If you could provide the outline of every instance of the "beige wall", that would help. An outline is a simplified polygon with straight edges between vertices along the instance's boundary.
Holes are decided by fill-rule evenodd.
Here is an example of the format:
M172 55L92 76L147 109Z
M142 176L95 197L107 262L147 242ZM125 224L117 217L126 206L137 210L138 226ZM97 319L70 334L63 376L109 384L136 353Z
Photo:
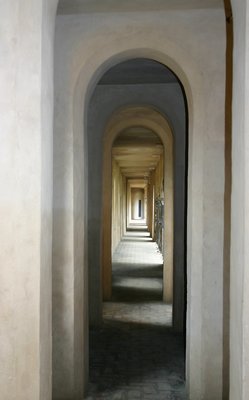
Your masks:
M230 400L245 400L249 398L249 268L249 171L248 167L249 153L249 140L248 136L249 128L249 118L248 114L249 104L249 5L248 0L242 0L240 1L232 0L234 28L234 45L233 66L234 70L233 93L233 105L232 118L233 116L232 135L232 216L231 220L232 224L231 235L231 279L230 302L231 307L230 314L231 318L230 323Z

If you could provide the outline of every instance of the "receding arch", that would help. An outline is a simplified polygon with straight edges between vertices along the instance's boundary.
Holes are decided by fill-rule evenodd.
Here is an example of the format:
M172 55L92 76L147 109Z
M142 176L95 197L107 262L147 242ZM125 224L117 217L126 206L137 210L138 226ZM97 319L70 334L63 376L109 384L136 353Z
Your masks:
M74 89L74 103L77 104L80 100L84 107L84 117L83 121L80 113L74 113L74 126L73 131L76 132L82 129L85 133L84 141L87 141L87 134L88 130L87 123L87 117L90 100L96 86L102 77L108 70L124 61L132 60L134 58L143 58L152 60L161 64L170 70L176 76L182 91L182 95L185 102L185 109L188 116L185 127L186 139L186 155L188 151L188 141L192 141L193 137L188 138L188 132L193 132L192 125L192 102L194 88L190 84L192 74L194 74L194 81L201 86L201 78L194 64L185 72L178 61L169 55L174 53L173 49L168 54L159 48L148 47L147 43L141 47L136 47L135 42L133 47L127 48L127 41L121 42L117 44L117 50L116 52L108 45L105 52L100 51L89 58L80 71ZM173 317L176 322L175 326L178 326L177 330L182 331L185 320L183 323L182 312L180 317L175 313ZM196 143L199 149L195 156L195 162L203 154L200 150L202 146L197 138ZM201 176L197 172L198 177L195 181L197 186L201 185ZM179 47L176 52L179 56L179 60L183 55L179 55L183 50ZM86 74L89 78L88 84L85 86ZM189 151L195 153L194 145ZM200 287L198 287L198 295L201 296ZM184 308L184 300L179 308ZM189 233L192 237L192 231L189 227ZM85 152L85 159L87 160L88 156ZM198 252L196 251L193 257L196 257ZM201 212L200 208L196 207L197 210ZM185 211L187 219L187 208ZM95 64L95 69L91 68ZM203 190L200 186L199 191ZM201 98L198 103L201 104ZM186 186L192 182L186 183ZM193 205L190 201L190 207ZM187 264L187 260L185 260L185 265ZM188 275L186 271L185 278ZM100 257L101 264L102 254ZM173 295L172 290L170 297ZM77 52L77 57L80 55ZM75 150L78 152L79 148ZM190 269L190 262L188 264Z
M122 46L121 42L119 47L117 45L117 51L108 55L108 48L105 54L102 54L101 50L97 56L96 54L91 58L89 58L85 64L81 68L74 86L74 95L77 96L77 92L82 92L83 87L84 75L85 70L90 69L89 74L89 80L87 85L84 89L85 93L85 111L87 114L88 105L91 97L96 86L104 74L110 69L125 61L131 60L135 58L138 59L146 59L155 61L163 65L173 73L177 77L178 81L182 88L183 95L185 98L188 109L191 110L193 105L193 89L190 84L191 79L187 73L188 67L185 71L181 66L181 64L177 62L175 58L171 57L168 53L162 51L161 49L145 47L138 47L126 48L127 42L125 45L123 50L120 50ZM192 67L192 71L190 66L189 74L196 73L196 81L201 85L201 77L193 64ZM97 62L94 72L89 68L96 62L95 58L102 58L101 62ZM179 58L183 57L182 53ZM181 52L179 48L177 51Z
M88 109L91 97L97 84L106 71L123 61L129 60L133 58L147 58L163 64L166 68L170 68L173 73L176 74L175 70L179 71L183 81L179 81L179 76L177 75L178 82L181 86L182 90L182 95L185 100L186 113L189 112L188 104L192 104L192 91L188 82L186 75L178 64L165 53L159 51L146 48L134 48L132 49L120 51L107 58L108 52L104 54L104 60L92 73L92 67L89 76L90 79L86 87L84 83L86 79L85 73L88 67L88 62L82 69L75 84L74 99L75 106L80 101L84 106L84 113L83 126L81 115L77 112L74 115L74 132L79 132L81 126L85 133L84 140L87 140L87 119ZM173 288L177 290L173 284L173 258L174 256L173 241L172 237L166 241L171 242L170 251L164 259L165 271L167 265L167 271L163 273L164 279L164 298L170 303L174 297ZM182 331L183 327L183 320L186 314L186 305L182 301L179 308L175 307L173 302L173 325L176 326L176 330ZM146 126L149 127L158 134L160 131L159 137L165 135L165 131L161 129L156 119L151 118L150 123L147 115L146 122ZM174 230L173 225L174 220L173 215L174 210L173 203L173 198L169 200L170 219L172 226L168 225L168 239ZM111 215L111 201L105 201L104 196L111 194L111 190L106 190L102 192L103 197L102 201L106 204L107 215ZM144 114L137 117L136 121L131 121L131 124L143 126L145 123ZM101 246L102 252L107 253L107 258L111 261L111 247L107 247L102 244ZM166 118L161 113L161 119L165 118L167 126L166 130L171 133L171 146L173 150L173 144L172 129ZM111 277L111 271L110 269L111 263L109 263L108 284L110 297ZM169 169L167 166L167 171L173 174L173 162ZM154 117L157 112L160 116L160 112L151 107L151 113L155 112ZM121 125L117 129L116 134L126 127ZM182 271L182 280L188 275ZM191 127L192 119L190 115L188 121ZM89 60L89 65L95 64L95 61ZM188 97L185 91L185 87L188 87ZM185 133L188 134L188 128L186 124ZM100 255L100 263L105 255ZM80 148L78 146L75 153L79 152ZM108 222L109 231L111 231L111 226ZM85 159L87 160L88 156L85 152ZM168 191L173 195L173 189ZM103 215L101 220L106 222ZM112 140L113 142L116 135L114 134ZM77 105L73 111L77 111ZM173 187L173 179L169 179L171 181ZM102 187L106 187L104 181ZM185 286L183 282L183 291ZM100 232L103 233L103 228ZM99 53L96 57L98 59Z
M140 56L146 58L152 59L166 65L170 64L172 70L176 63L161 51L149 49L141 49L135 48L115 53L115 49L108 59L108 52L104 54L98 53L94 55L94 60L91 59L79 68L78 78L75 82L71 95L73 101L68 110L71 115L72 121L72 126L68 127L73 139L73 155L74 153L73 174L75 183L73 188L74 208L76 211L74 219L74 243L84 243L81 253L76 258L78 265L82 262L84 266L83 270L80 274L83 279L78 282L77 287L79 294L75 293L75 299L80 297L80 302L76 303L78 309L81 303L85 322L88 315L88 290L86 289L88 284L88 261L86 257L87 251L87 210L88 174L87 160L88 156L86 142L87 144L87 116L90 99L96 85L101 75L112 66L117 64L121 61L129 59L136 55L136 58ZM84 345L85 350L81 350L81 344L78 345L79 353L87 355L88 351L88 333L85 331L76 336L83 337ZM88 367L86 357L83 362L84 366L84 381L87 382ZM192 93L185 74L182 72L183 80L189 88L189 100L191 104ZM174 308L173 313L173 320L177 319ZM78 106L83 105L84 116L82 119L82 108ZM74 331L79 331L82 329L75 326ZM167 281L172 284L172 277ZM99 60L100 54L104 59ZM181 67L175 69L182 71ZM172 270L168 272L172 276ZM173 295L171 288L171 296ZM191 72L195 69L194 67Z
M160 64L164 67L167 68L165 64L152 57L149 57L148 52L153 50L143 48L120 52L110 58L105 60L104 63L99 66L91 76L91 80L86 88L85 97L82 97L82 93L77 90L81 87L80 78L76 87L76 94L78 93L79 98L76 98L76 103L81 97L84 104L86 114L84 120L86 121L86 125L82 129L84 129L86 141L90 141L89 132L87 123L89 119L88 111L91 98L89 99L93 93L96 86L103 75L108 69L107 67L111 68L118 65L123 60L133 60L132 56L134 57L137 50L138 54L135 58L140 59L144 59L137 56L140 54L147 55L147 59ZM98 272L97 280L90 277L90 292L93 287L95 292L94 301L90 303L91 312L94 305L94 316L91 321L91 324L96 325L100 324L102 317L102 304L100 304L102 299L102 293L97 292L96 288L97 288L101 279L101 274ZM184 115L182 127L177 126L173 124L172 129L174 128L177 137L177 131L185 138L188 133L185 117L188 111L186 101L184 89L176 74L171 70L172 75L175 75L175 84L178 85L178 97L181 98L182 104L182 110ZM96 251L96 247L98 250L101 246L99 237L95 241L95 233L93 233L94 237L90 236L89 243L94 243L94 247L90 245L89 256L95 260L92 262L93 268L89 267L89 271L91 271L98 266L100 272L101 258ZM182 273L185 264L186 245L182 236L180 240L183 244L181 253L178 253L178 258L177 265L183 264L177 269L180 271L178 275ZM167 107L161 107L160 104L152 106L156 109L170 121L171 110L173 110L173 106L167 111ZM175 321L174 326L177 326L177 330L181 332L184 328L183 317L184 313ZM178 223L178 230L184 231L184 221ZM79 125L83 123L81 117L77 124L77 119L74 120L76 124L76 129L79 129ZM162 54L154 50L153 55L157 53L157 58L162 60L163 54ZM143 104L147 106L154 102L152 97ZM178 306L183 309L184 307L184 299L181 299ZM95 201L96 195L87 201L90 204ZM186 210L184 210L184 205L181 205L182 214L186 215ZM186 153L182 158L184 161L184 169L185 167ZM141 104L138 98L133 104ZM98 166L101 171L102 169L102 164ZM97 189L98 196L100 197L102 192L100 194ZM101 207L101 204L98 204L97 209ZM186 232L179 234L185 236ZM103 130L101 127L101 135L103 134ZM176 159L180 160L179 154ZM183 286L180 291L184 292ZM169 99L165 102L172 102ZM90 218L95 218L92 214ZM77 147L76 152L80 151ZM113 111L111 109L109 116ZM103 126L107 123L105 120ZM179 217L183 220L185 217ZM92 317L92 311L89 316ZM91 136L96 133L92 132ZM183 183L184 177L181 178ZM181 285L184 286L183 280ZM98 301L99 305L95 306ZM83 80L86 77L82 76ZM185 188L183 193L186 193ZM85 157L87 160L87 153ZM99 74L101 70L102 74ZM179 134L178 136L178 142L179 140ZM89 167L92 168L91 164ZM99 229L100 231L100 227L98 224Z
M87 158L88 154L86 149L87 115L90 97L101 75L112 66L130 58L138 57L151 58L170 68L180 79L185 91L188 105L189 119L189 168L188 191L189 196L188 209L188 298L187 347L187 378L190 396L201 397L205 390L201 373L206 377L212 353L220 360L222 353L212 346L213 340L217 347L220 328L219 321L212 319L214 327L213 332L217 333L215 340L202 330L207 328L206 316L213 303L207 293L207 282L212 281L212 270L215 264L220 268L218 256L213 264L210 259L213 253L220 254L220 250L212 243L211 251L203 251L202 243L214 226L222 224L220 219L212 220L207 218L205 213L209 198L215 201L212 176L208 172L209 168L207 155L203 150L206 144L210 145L209 149L215 148L220 155L216 177L222 185L222 150L213 143L213 132L222 141L223 128L220 116L222 104L222 96L214 96L217 90L222 94L223 84L220 78L223 74L223 56L221 51L223 43L223 26L220 12L212 11L212 15L206 14L200 19L196 13L190 15L186 11L186 20L176 12L176 24L167 23L159 24L159 29L153 31L151 21L143 28L144 21L137 21L134 30L128 31L125 19L121 21L115 34L100 23L96 29L96 35L88 35L86 40L84 23L72 24L63 19L60 30L66 32L60 39L58 44L63 48L62 53L69 56L65 64L61 63L63 81L62 86L66 95L65 118L69 117L69 121L56 128L60 135L64 135L69 141L73 154L70 160L74 178L73 196L77 211L73 214L74 237L71 241L73 245L84 242L84 234L87 230L86 221L86 211L82 207L82 199L87 191ZM219 392L217 381L213 376L219 370L219 361L212 370L213 393ZM212 29L207 31L208 37L202 28L204 19L206 24L212 23ZM218 299L221 281L220 276L213 300ZM84 290L88 276L84 273L84 285L79 282L78 287ZM210 126L209 114L214 116L214 124ZM220 198L213 203L215 210L220 204ZM78 182L83 182L83 191L79 190ZM187 36L183 46L182 37L183 31ZM79 258L76 253L76 261L82 262L82 253ZM209 100L211 96L217 100L213 104ZM189 16L193 19L193 24L189 24ZM175 26L180 26L184 29L176 30ZM87 300L83 308L87 311ZM210 42L210 34L215 39ZM151 35L147 35L149 27ZM75 300L79 296L74 293ZM169 16L165 13L166 21ZM215 72L213 62L215 58ZM211 265L212 269L205 268ZM87 261L83 259L84 266Z
M164 270L163 297L165 302L172 303L173 299L173 255L174 219L173 166L173 136L171 128L166 118L156 110L151 107L139 106L129 106L116 111L109 121L105 129L103 144L103 185L102 230L102 266L103 288L103 298L110 301L112 288L111 277L112 272L111 237L111 206L112 202L111 169L111 152L114 141L120 132L129 127L141 126L150 129L159 136L163 144L164 150L164 171L165 189L164 187L165 199L164 218L167 222L165 232Z

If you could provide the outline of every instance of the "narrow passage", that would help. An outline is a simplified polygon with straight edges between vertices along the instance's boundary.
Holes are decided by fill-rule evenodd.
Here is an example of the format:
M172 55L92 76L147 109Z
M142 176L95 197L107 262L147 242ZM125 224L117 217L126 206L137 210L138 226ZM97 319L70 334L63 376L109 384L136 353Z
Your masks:
M186 399L185 393L184 370L184 344L182 336L175 333L171 330L172 318L172 307L162 302L162 284L163 262L161 253L146 231L135 230L127 232L118 246L113 256L113 297L111 302L106 302L103 306L103 326L99 329L90 329L90 380L87 400L134 400L138 399L157 400L181 400Z

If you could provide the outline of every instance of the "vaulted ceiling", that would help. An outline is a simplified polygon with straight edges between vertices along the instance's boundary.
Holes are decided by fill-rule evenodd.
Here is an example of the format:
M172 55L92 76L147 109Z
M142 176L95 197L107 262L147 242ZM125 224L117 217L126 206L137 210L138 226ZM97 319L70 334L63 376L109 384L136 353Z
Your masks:
M106 72L103 76L99 82L100 85L108 85L136 84L155 84L170 83L174 83L178 82L177 78L171 70L164 65L160 63L150 59L140 58L135 58L130 60L123 62L113 67Z
M123 175L129 178L144 178L149 176L151 171L155 170L161 157L163 157L163 146L159 137L153 132L145 127L139 126L133 126L121 132L115 141L113 147L112 154L119 166ZM133 85L140 84L144 85L155 84L166 84L179 83L172 71L158 62L148 59L140 58L126 61L119 64L109 69L99 81L99 85Z
M113 157L118 164L123 175L129 178L141 178L148 177L152 171L156 169L160 159L163 155L163 146L159 137L152 131L143 127L132 127L120 133L113 146L112 153Z
M58 13L61 14L89 13L98 12L131 12L138 11L142 12L155 11L160 11L172 9L192 9L215 8L223 8L223 0L60 0L59 4Z

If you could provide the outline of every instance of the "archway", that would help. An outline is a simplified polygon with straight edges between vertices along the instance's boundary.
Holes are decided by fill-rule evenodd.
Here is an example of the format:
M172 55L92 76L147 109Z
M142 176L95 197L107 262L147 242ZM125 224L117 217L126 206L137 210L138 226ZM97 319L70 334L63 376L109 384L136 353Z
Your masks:
M99 177L98 173L102 170L104 179L102 185L103 200L105 204L105 208L102 214L102 218L101 223L104 228L102 236L104 241L102 249L102 255L108 254L109 272L105 275L109 281L109 289L111 293L111 206L112 202L111 187L111 150L114 139L120 132L131 127L136 127L140 126L151 130L159 134L163 139L165 146L165 183L166 200L165 215L171 214L171 219L167 225L168 231L168 235L167 246L171 240L171 247L164 257L168 260L171 255L171 264L166 267L164 276L166 281L169 285L172 296L173 286L172 282L173 266L173 150L173 143L172 132L166 118L152 106L140 106L121 107L115 112L119 99L109 97L110 87L104 85L96 88L96 93L90 103L89 108L91 112L88 115L88 147L90 154L98 154L95 160L94 165L90 162L89 166L91 170L91 180L89 188L89 198L88 202L91 208L94 203L94 216L97 217L96 213L101 203L95 201L100 198L97 183L102 177L102 173ZM177 100L172 88L176 88L177 94L181 99L180 107L178 109L178 119L180 114L183 115L183 123L179 130L174 119L171 115L171 122L175 129L178 140L182 145L177 147L182 149L184 154L185 123L184 119L185 115L185 107L182 92L177 81L171 82L167 91L162 88L162 92L168 93L171 101L166 96L162 102L161 108L165 107L164 114L171 114L169 104L174 98L173 107L176 108ZM181 284L177 285L175 292L182 297L183 308L175 308L178 319L181 323L179 330L182 330L184 316L184 271L179 270L178 274ZM89 256L94 256L89 269L90 274L93 274L93 269L97 264L96 259L97 253L96 236L91 235L90 245L93 250L89 249ZM147 98L155 102L159 95L159 89L158 84L153 88L152 94L149 90L147 96L145 87L143 87L143 102L145 103ZM138 99L131 98L131 88L129 88L128 98L124 93L124 88L120 89L123 103L129 101L138 105ZM100 158L98 151L101 151L104 146L104 168L100 168L98 159ZM107 126L103 129L102 117L103 113L105 118L108 116ZM97 292L95 296L90 294L90 306L93 298L96 305ZM96 232L100 226L95 223L92 227ZM180 213L180 208L184 208L184 201L182 205L178 207L178 216ZM179 153L178 153L176 166L179 168ZM89 230L93 220L91 217L89 220ZM98 278L94 277L93 281L95 285ZM110 113L111 107L114 107L114 113ZM105 168L105 159L109 166ZM107 133L102 139L103 131ZM111 134L111 141L108 137L107 134ZM168 208L168 201L172 203ZM171 296L168 302L173 301ZM88 215L93 215L89 210ZM185 177L181 175L184 182ZM106 106L108 111L105 113ZM178 232L179 236L183 233ZM162 66L162 70L166 67Z
M132 126L139 126L149 128L159 136L164 146L164 177L165 185L164 189L165 197L164 218L167 222L165 232L164 273L164 284L163 297L166 302L172 303L173 297L173 253L174 221L173 212L174 208L173 179L173 138L171 129L166 119L157 111L152 108L146 107L134 107L125 108L117 111L111 118L105 130L104 143L103 172L103 200L102 223L102 262L103 284L103 296L104 300L109 300L111 296L111 207L112 186L111 173L112 169L111 164L111 150L115 139L121 131ZM182 276L185 276L183 271Z
M101 277L95 275L91 277L95 268L102 263L96 251L101 239L96 237L96 224L90 223L95 219L99 220L98 226L101 230L100 222L102 217L98 212L101 208L101 192L98 188L103 187L103 196L107 195L104 189L107 184L101 183L103 166L102 161L102 149L105 139L103 139L104 130L112 116L116 112L127 108L127 102L131 102L135 108L144 98L142 107L149 108L157 112L169 120L174 134L176 145L174 151L174 178L175 182L174 195L177 206L174 211L175 229L174 229L176 248L174 252L174 262L180 275L184 272L185 234L185 216L185 197L186 129L186 111L183 93L175 75L171 72L166 72L166 83L164 75L166 68L153 60L149 60L149 66L155 68L155 64L160 66L156 84L149 84L147 80L145 85L138 85L139 91L135 84L133 90L131 84L119 86L118 91L108 83L99 84L94 92L89 108L90 112L88 116L88 145L89 153L97 155L94 164L90 163L91 175L97 177L90 180L88 203L91 207L94 203L93 213L89 208L88 216L90 214L89 225L89 256L91 260L90 273L90 291L97 287L96 282L100 281ZM91 295L95 300L90 302L90 320L93 325L99 322L102 316L101 307L97 305L102 299L99 294L100 288ZM174 318L174 327L181 332L183 328L183 313L179 312L179 318ZM148 65L148 59L132 59L124 63L126 69L132 60L134 66L139 62L143 67ZM137 112L135 124L144 124L143 115L139 116ZM184 306L183 295L177 308L182 310ZM183 281L181 276L182 286L174 291L184 292ZM132 117L124 114L120 116L120 121ZM159 79L163 79L163 86L158 85ZM114 68L118 70L120 63ZM104 245L104 251L109 251ZM122 129L122 124L117 129ZM148 113L147 120L150 118Z
M161 9L153 8L154 1L149 4L153 12L110 16L106 7L104 18L98 14L91 19L80 10L83 15L60 17L61 27L66 33L55 43L64 45L56 49L56 143L61 145L55 151L55 178L67 183L59 196L58 183L55 192L54 248L55 282L63 282L65 290L61 293L62 284L54 294L55 304L55 332L63 344L54 352L58 357L57 363L68 370L59 381L75 395L82 392L82 330L83 289L85 252L82 251L85 229L81 192L76 200L79 178L82 174L80 155L84 147L78 137L83 130L82 111L88 83L101 65L120 52L141 49L149 56L157 58L167 64L167 57L185 70L190 102L190 152L189 261L189 295L188 318L189 342L187 346L190 396L194 398L221 397L221 340L223 331L220 325L223 316L220 295L223 289L222 270L223 227L222 222L223 175L224 121L224 15L222 2L204 2L195 9L196 2L173 2L160 2ZM3 64L4 77L15 76L16 85L11 88L11 98L15 99L15 113L11 102L3 103L5 114L8 118L8 137L14 141L3 143L12 155L3 172L11 183L11 191L6 184L5 195L11 199L10 205L15 224L20 215L20 205L14 203L17 177L23 177L18 184L19 201L27 210L27 193L35 200L29 208L36 212L31 218L24 218L24 223L18 226L15 233L5 234L6 255L14 242L15 250L22 240L23 251L12 251L10 259L13 265L22 265L16 271L13 287L9 285L10 279L8 264L6 294L16 293L11 302L5 302L12 306L7 325L7 334L17 328L10 339L10 361L7 365L5 377L12 377L16 393L21 386L21 396L49 396L51 374L46 362L50 359L50 346L46 338L51 337L50 320L51 301L46 288L50 281L51 217L51 203L47 195L51 198L51 156L53 63L52 59L54 14L56 2L49 3L44 1L39 8L23 8L18 15L12 12L12 4L3 10L9 25L2 38L9 49L10 26L14 26L10 37L20 37ZM247 255L244 250L248 224L243 200L247 194L244 183L247 172L245 165L247 147L245 143L247 121L243 119L247 94L246 73L247 55L245 50L246 36L246 1L239 3L234 1L235 39L236 60L235 67L235 88L242 88L245 92L239 101L240 89L235 93L234 150L234 172L243 176L233 185L232 262L232 283L231 287L232 321L231 345L233 349L231 374L233 378L231 394L238 397L238 392L246 395L247 389L242 378L241 369L247 374L245 353L248 347L243 337L246 330L244 323L248 304L243 301L247 288L245 270ZM27 143L23 142L21 147L16 125L29 140L32 136L32 161L26 164L18 162L27 158ZM25 347L31 349L17 366L17 372L11 370L17 353ZM33 13L32 36L23 29L23 22ZM75 97L75 86L81 70L85 75ZM34 54L32 65L27 68L27 48ZM24 99L31 97L34 106L26 112ZM26 389L20 381L21 371L27 375ZM27 336L28 328L33 324L32 336ZM26 296L15 289L27 288ZM14 395L3 387L7 397ZM28 270L32 256L32 275ZM21 301L18 308L14 302L17 298ZM65 354L69 355L70 362L63 358ZM72 113L75 117L76 123L71 122ZM58 235L63 245L58 246ZM62 107L60 119L57 114ZM60 217L65 223L58 223ZM35 237L34 244L29 237ZM79 103L81 112L76 110ZM29 363L31 353L33 362ZM46 161L50 153L50 162Z
M72 301L59 303L56 311L58 315L66 308L69 315L76 316L76 309L84 308L84 316L87 316L86 269L81 270L81 266L86 264L86 251L82 250L82 244L85 239L87 210L83 207L87 186L87 174L85 161L88 155L86 141L82 133L87 131L87 113L90 96L100 76L111 66L132 57L147 57L167 65L177 74L184 86L188 100L190 143L189 150L188 255L188 274L189 278L188 299L187 348L187 377L190 395L195 394L200 397L206 390L206 379L201 379L200 375L208 377L208 382L212 381L212 393L220 393L220 386L216 376L221 372L220 363L222 353L220 346L221 318L213 318L212 311L215 302L221 312L220 288L222 284L220 255L222 251L222 222L220 210L222 206L223 161L222 154L222 144L224 129L221 116L222 112L224 83L220 78L223 74L224 61L222 52L224 36L221 13L203 9L196 14L189 11L185 12L186 19L182 20L181 13L177 10L172 14L164 13L163 24L151 15L144 28L144 17L129 22L135 29L127 30L127 19L122 17L118 24L118 32L106 31L106 23L99 21L96 36L84 38L87 25L78 23L84 16L80 16L76 24L72 24L71 18L61 18L57 35L56 115L60 114L60 120L56 127L56 140L59 149L62 141L66 142L70 151L62 157L56 157L55 171L59 171L63 179L72 176L74 184L68 183L64 186L69 202L66 203L65 213L70 231L66 238L66 247L60 249L55 240L54 245L58 254L66 248L66 263L63 257L59 260L55 259L56 270L59 275L70 270L69 281L72 291ZM75 325L65 320L62 332L68 341L61 336L61 343L70 343L75 340L73 348L77 348L77 358L68 345L55 351L56 354L72 354L72 371L74 371L78 355L83 361L82 336L87 350L87 333L82 331L83 316L75 320ZM152 21L161 27L164 42L153 27ZM204 17L207 24L211 22L212 30L203 31L202 21ZM189 35L186 46L182 46L182 29ZM212 170L215 174L211 173L208 153L216 154L212 160ZM208 291L210 284L214 289L211 297ZM213 126L210 125L209 115L213 115ZM62 189L61 196L56 192L57 199L64 198ZM57 229L60 236L62 232L58 223ZM211 95L215 102L207 102ZM212 60L216 60L214 73ZM212 354L217 361L214 367ZM96 42L98 51L89 51L92 47L96 50ZM204 144L209 152L203 152ZM189 31L189 16L192 22ZM181 31L176 30L180 23ZM82 121L82 108L85 114ZM73 287L72 280L78 284ZM210 41L210 34L215 38ZM206 240L212 237L212 242Z

